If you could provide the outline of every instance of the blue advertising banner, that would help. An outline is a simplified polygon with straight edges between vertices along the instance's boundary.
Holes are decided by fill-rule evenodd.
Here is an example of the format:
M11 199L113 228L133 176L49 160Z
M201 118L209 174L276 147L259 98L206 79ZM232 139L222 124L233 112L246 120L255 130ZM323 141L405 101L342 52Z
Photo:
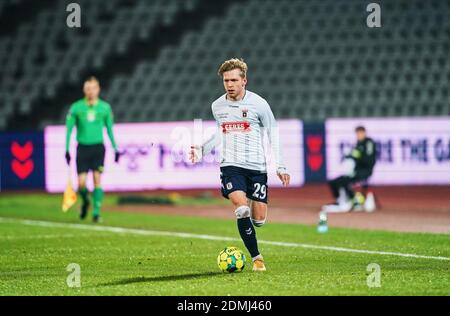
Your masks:
M43 132L33 132L29 133L0 133L0 190L45 189L45 174L44 139Z
M303 129L304 171L305 169L305 183L322 183L326 181L326 147L325 126L323 122L313 123L308 123L304 122Z

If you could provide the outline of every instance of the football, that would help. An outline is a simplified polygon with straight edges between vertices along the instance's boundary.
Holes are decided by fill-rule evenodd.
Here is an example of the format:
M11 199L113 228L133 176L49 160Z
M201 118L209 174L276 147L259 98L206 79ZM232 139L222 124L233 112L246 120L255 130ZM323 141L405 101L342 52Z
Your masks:
M231 273L235 272L239 272L243 270L245 266L245 257L242 251L235 247L227 247L219 253L217 260L218 266L221 271Z

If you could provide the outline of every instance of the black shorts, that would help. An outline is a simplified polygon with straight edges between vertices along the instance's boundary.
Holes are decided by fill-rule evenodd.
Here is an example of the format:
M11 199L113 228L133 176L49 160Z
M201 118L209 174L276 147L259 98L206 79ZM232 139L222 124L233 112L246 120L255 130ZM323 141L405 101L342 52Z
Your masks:
M76 159L77 169L77 174L86 173L90 170L94 171L103 172L104 164L105 152L105 148L103 144L85 145L79 144L77 148L77 155Z
M221 176L222 194L225 198L229 199L229 194L235 191L242 191L246 193L247 198L255 201L262 202L267 204L268 198L267 173L263 173L259 171L247 169L231 166L221 168Z

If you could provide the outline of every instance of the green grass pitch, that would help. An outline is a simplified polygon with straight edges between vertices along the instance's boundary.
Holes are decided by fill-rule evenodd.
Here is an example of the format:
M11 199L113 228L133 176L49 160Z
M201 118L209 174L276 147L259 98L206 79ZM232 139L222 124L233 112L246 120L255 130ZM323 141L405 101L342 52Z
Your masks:
M345 252L268 244L259 245L267 263L268 272L262 273L252 273L247 251L247 265L242 273L222 274L216 264L217 255L225 246L236 246L245 251L242 241L228 241L165 235L138 234L88 229L98 227L122 227L142 230L179 232L239 238L234 221L188 217L107 212L108 206L115 202L110 194L105 204L104 223L96 225L86 221L82 230L72 225L80 223L75 210L64 214L60 210L61 196L37 194L20 196L2 194L0 198L0 295L246 295L450 295L450 235L401 233L331 228L328 234L319 235L314 226L270 223L256 231L260 240L285 242L429 256L448 258L443 260L396 256L392 255ZM69 288L65 281L69 275L65 268L71 263L80 265L81 288ZM367 266L372 263L378 264L381 269L380 287L367 287L368 274ZM25 223L19 219L26 219L70 224L65 226L51 227Z

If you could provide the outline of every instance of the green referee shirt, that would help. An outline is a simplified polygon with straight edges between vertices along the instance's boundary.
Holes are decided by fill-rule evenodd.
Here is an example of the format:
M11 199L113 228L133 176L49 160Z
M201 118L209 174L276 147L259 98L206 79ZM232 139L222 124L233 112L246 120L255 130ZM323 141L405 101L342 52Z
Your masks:
M115 141L112 129L113 125L113 115L110 104L100 99L95 104L91 105L88 104L86 98L79 100L72 104L66 119L66 151L69 151L71 135L74 125L77 130L77 135L76 139L79 144L86 145L103 144L103 128L107 127L107 132L114 150L117 150L117 145Z

